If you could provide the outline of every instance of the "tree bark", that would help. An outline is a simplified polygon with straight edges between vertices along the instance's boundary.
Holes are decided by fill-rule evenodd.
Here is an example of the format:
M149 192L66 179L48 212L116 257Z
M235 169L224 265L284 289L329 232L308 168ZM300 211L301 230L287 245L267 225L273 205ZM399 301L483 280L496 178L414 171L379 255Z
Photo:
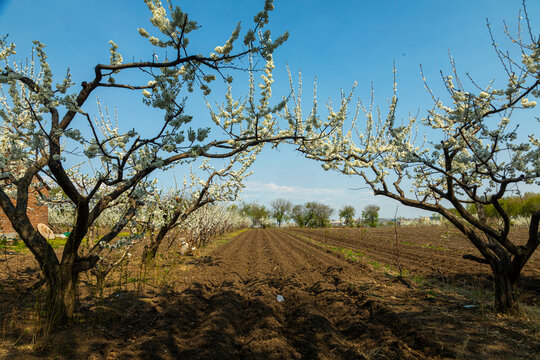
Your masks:
M491 267L493 271L494 278L495 300L494 298L495 308L498 312L505 313L519 313L519 302L518 304L519 293L517 285L519 275L514 274L513 268L511 263L496 262L491 264Z
M73 264L56 264L51 267L50 271L46 272L47 276L47 324L50 329L54 328L65 323L72 318L75 310L78 278L78 273L74 272Z
M149 265L155 258L162 239L158 240L160 241L155 241L150 243L150 245L146 246L143 251L142 258L142 264L147 265Z

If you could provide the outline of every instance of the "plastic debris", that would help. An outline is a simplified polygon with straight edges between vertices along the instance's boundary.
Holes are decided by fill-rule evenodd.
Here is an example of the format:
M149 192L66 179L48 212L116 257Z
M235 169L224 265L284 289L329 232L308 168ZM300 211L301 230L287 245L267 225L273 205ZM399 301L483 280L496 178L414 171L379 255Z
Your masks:
M278 302L282 302L284 301L284 297L281 295L277 295L276 301L277 300Z

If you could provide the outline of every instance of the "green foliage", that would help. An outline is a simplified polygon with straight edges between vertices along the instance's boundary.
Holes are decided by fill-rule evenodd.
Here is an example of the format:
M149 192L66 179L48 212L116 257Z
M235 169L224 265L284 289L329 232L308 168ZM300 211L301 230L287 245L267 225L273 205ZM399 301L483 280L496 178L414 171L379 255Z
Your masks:
M307 223L306 220L305 208L301 205L294 205L291 211L291 219L295 222L297 226L301 227L305 227Z
M378 212L380 209L380 207L375 205L367 205L362 212L362 219L364 224L370 227L377 227L378 223L378 216L379 218Z
M330 217L334 210L327 205L321 203L315 202L309 202L305 204L307 219L307 226L312 227L328 227L330 224Z
M300 227L311 227L315 228L320 227L328 227L330 224L330 217L334 210L330 207L324 204L316 202L308 202L303 205L296 205L292 208L291 213L291 219Z
M540 210L540 193L526 193L521 196L516 196L506 197L500 200L499 203L504 211L511 217L514 218L520 216L529 217L536 211ZM501 217L493 204L483 206L485 214L488 218L495 219ZM470 204L467 208L468 211L473 214L477 214L477 210L475 204ZM456 213L458 212L454 209L453 209Z
M248 204L242 204L240 207L241 213L249 217L250 217L253 226L259 226L266 227L267 223L267 219L270 213L268 209L264 205L255 202Z
M271 202L272 211L271 215L277 221L279 226L281 226L282 222L288 220L289 218L289 212L290 212L292 208L292 204L290 201L283 199L277 199Z
M354 215L355 217L355 209L354 207L349 205L345 205L339 212L339 216L344 222L345 226L350 227L354 226L355 222Z

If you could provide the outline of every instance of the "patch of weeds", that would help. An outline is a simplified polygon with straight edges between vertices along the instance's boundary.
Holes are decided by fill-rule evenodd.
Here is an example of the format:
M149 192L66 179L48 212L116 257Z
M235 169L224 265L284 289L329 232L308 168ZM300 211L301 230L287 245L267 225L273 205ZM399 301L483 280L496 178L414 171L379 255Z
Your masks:
M60 237L51 240L48 240L48 243L54 248L52 249L57 249L66 244L67 240L67 238L58 238Z
M411 274L409 270L407 269L402 269L402 277L409 277Z
M446 248L445 247L432 245L433 244L421 244L420 246L424 248L428 248L430 249L446 251L451 250Z
M375 260L371 260L373 261L368 261L368 263L372 265L376 270L378 270L382 268L382 264Z
M355 262L360 261L360 259L367 256L362 252L343 247L330 245L322 242L317 241L308 237L285 230L285 231L295 237L299 237L311 243L320 248L325 249L330 252L335 254L344 256L348 260Z
M431 278L422 283L423 285L429 283L430 286L436 289L439 296L444 295L461 298L461 301L466 305L471 305L479 310L483 315L487 311L493 311L493 306L494 292L492 289L484 287L483 285L476 283L461 282L459 283L447 283L435 278Z
M6 249L9 250L21 253L24 253L29 251L25 244L22 240L14 239L11 245L6 245Z
M521 311L523 315L526 319L528 323L528 329L532 334L536 335L540 334L540 307L536 305L527 305L521 304Z
M401 243L405 245L419 247L432 249L437 250L448 251L451 250L442 246L437 246L430 243L424 244L419 244L408 241L402 241Z
M327 246L328 250L332 252L332 253L339 254L343 255L346 259L353 261L359 261L359 259L365 256L365 254L359 251L355 251L351 249L346 248L337 246Z
M422 286L426 285L427 283L427 279L426 279L421 275L414 275L409 278L417 284L417 285Z
M218 238L215 243L218 245L222 245L227 243L229 242L239 235L247 230L248 229L242 229L237 231L223 235Z
M393 266L389 265L385 265L385 267L384 267L386 271L396 271L396 270Z
M540 323L534 322L529 326L529 330L530 330L532 334L536 334L540 333Z
M4 247L6 250L18 252L23 253L29 252L29 250L23 241L18 239L6 240L8 239L2 239L2 243L0 245ZM53 249L57 249L65 245L67 238L61 238L59 237L51 240L47 240L50 245L51 245Z

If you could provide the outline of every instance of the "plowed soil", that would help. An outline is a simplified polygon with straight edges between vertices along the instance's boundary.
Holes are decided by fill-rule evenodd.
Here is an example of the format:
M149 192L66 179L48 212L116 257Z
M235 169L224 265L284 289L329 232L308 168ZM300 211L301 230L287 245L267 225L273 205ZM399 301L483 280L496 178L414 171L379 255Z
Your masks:
M443 226L414 227L351 229L338 228L328 229L291 229L287 231L298 238L307 237L320 243L353 250L365 257L364 261L371 264L394 273L398 272L398 267L402 267L402 272L410 276L419 276L438 279L443 282L458 285L478 286L488 289L492 288L492 278L490 266L465 259L462 256L466 254L481 255L471 243L457 230ZM521 290L521 301L533 305L540 305L540 252L536 251L523 269L519 285ZM523 244L527 238L527 227L513 228L511 235L517 244Z
M4 291L0 294L3 330L0 345L0 356L9 359L40 358L63 359L401 359L448 358L485 359L536 358L540 352L539 325L527 317L501 317L483 308L465 307L470 300L456 293L399 282L394 278L372 269L367 262L351 260L309 240L308 234L274 229L254 229L245 232L206 255L175 264L162 264L147 272L165 277L166 286L152 286L148 281L144 291L135 291L135 285L117 291L111 288L99 307L95 307L96 298L87 294L81 297L81 307L74 322L54 334L51 343L39 352L31 344L31 338L10 323L18 316L24 321L24 302L32 299L32 292L15 288L3 270L0 279ZM31 261L30 255L13 255L3 263L20 262ZM29 278L34 274L30 266L24 272Z

